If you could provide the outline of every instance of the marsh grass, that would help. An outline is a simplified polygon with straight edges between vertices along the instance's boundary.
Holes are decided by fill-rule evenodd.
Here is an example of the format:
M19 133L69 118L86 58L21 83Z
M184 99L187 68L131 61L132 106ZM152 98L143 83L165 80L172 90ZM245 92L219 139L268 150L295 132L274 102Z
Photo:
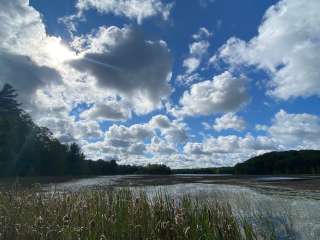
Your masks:
M85 239L91 240L100 239L122 239L126 240L133 239L217 239L222 240L263 239L256 232L253 226L246 222L237 220L228 204L223 204L216 201L200 201L184 195L181 199L175 200L167 195L160 192L150 199L144 192L135 193L129 190L123 190L97 191L87 191L72 193L46 193L30 190L13 190L0 192L0 239L19 239L23 240L46 239L58 240Z

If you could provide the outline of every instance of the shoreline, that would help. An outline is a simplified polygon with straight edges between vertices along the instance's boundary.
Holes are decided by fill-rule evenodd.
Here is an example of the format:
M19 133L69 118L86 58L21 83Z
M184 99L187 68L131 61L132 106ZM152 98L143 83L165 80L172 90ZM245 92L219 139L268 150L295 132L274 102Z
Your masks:
M0 187L3 188L12 187L18 184L19 186L28 187L39 184L42 185L66 183L81 180L100 178L110 178L110 183L106 184L106 187L124 187L147 186L161 186L179 184L188 184L192 183L207 184L216 184L231 185L257 188L285 190L304 191L309 191L320 192L320 176L302 175L235 175L219 174L215 175L205 174L178 174L176 175L116 175L98 176L76 177L30 177L8 178L4 178L0 179Z

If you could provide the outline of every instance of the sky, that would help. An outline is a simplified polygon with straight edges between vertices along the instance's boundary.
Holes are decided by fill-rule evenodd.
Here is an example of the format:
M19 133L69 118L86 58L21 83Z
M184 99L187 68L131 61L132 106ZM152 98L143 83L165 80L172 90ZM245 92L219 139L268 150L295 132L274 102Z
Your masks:
M40 126L48 127L62 143L77 142L89 159L115 159L121 164L165 164L173 168L210 167L231 166L263 152L297 149L320 149L320 27L320 0L241 0L196 0L190 1L133 0L0 0L0 88L7 82L16 89L23 107Z

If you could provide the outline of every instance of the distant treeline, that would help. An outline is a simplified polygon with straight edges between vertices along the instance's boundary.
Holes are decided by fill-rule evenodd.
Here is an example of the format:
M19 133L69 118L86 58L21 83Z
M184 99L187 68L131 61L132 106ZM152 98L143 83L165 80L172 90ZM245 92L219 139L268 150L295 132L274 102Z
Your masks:
M234 168L232 167L221 167L217 168L200 168L182 169L172 169L172 173L177 174L233 174L234 172Z
M320 151L314 150L302 150L298 151L294 151L274 152L267 153L259 156L254 157L242 163L240 163L234 166L234 173L237 174L320 174Z
M64 176L71 175L75 176L88 175L123 174L171 174L171 169L164 165L149 165L144 167L140 166L118 165L115 160L109 161L94 161L86 159L79 146L75 143L68 145L60 143L47 128L37 126L26 112L22 110L20 104L16 101L17 93L10 85L6 84L0 92L0 176Z

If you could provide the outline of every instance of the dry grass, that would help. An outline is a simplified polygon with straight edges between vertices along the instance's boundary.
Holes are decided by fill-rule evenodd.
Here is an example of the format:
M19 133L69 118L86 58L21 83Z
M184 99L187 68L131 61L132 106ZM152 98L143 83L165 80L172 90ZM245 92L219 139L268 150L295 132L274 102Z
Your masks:
M178 200L174 200L167 195L159 193L150 200L144 193L136 194L128 190L104 191L88 191L73 193L41 193L30 190L17 190L13 191L0 191L0 239L19 239L23 240L46 239L56 240L61 239L69 240L78 239L122 239L126 240L133 239L217 239L225 240L258 239L253 227L249 224L237 221L230 208L227 204L222 204L215 201L197 201L186 196Z

